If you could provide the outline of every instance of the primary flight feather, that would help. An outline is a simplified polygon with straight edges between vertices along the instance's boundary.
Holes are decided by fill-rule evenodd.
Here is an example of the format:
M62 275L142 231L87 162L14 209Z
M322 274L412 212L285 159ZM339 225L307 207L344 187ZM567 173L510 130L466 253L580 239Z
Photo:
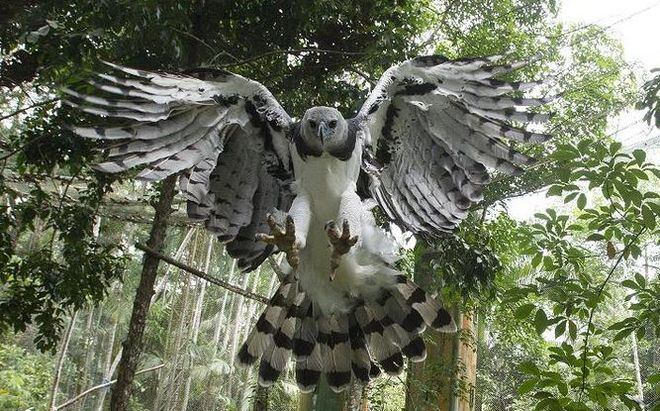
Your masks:
M420 335L427 326L449 333L457 328L444 307L393 267L399 255L395 241L376 224L371 209L378 205L393 222L429 239L454 229L466 216L470 207L482 199L482 189L489 181L488 169L515 175L534 160L506 144L506 139L524 143L543 143L550 136L523 128L526 123L548 121L548 115L519 109L547 103L546 99L512 97L512 93L533 88L538 82L503 82L493 77L519 68L518 64L498 65L499 57L452 60L437 55L414 58L386 70L354 119L345 119L338 110L328 107L311 107L298 122L292 119L263 85L227 71L205 79L181 75L137 70L108 63L119 75L100 74L92 82L100 95L87 95L67 89L68 103L89 114L132 120L124 127L72 127L78 135L110 142L106 160L96 166L100 171L117 172L140 166L139 179L155 181L180 172L179 184L190 218L201 221L226 244L227 251L245 272L257 268L272 252L285 252L290 269L238 354L241 364L259 363L259 383L266 386L275 382L291 358L296 361L296 379L301 390L313 391L323 373L334 391L345 390L353 377L366 382L383 371L393 376L402 371L405 357L421 362L427 353ZM358 190L358 179L366 179L368 190Z

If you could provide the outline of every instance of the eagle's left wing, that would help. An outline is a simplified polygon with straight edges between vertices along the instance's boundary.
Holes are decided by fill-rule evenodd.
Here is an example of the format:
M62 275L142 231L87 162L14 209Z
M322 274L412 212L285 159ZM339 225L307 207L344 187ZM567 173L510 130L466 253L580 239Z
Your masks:
M481 200L483 186L489 182L488 168L507 174L516 174L523 170L519 166L533 164L533 159L509 146L502 138L524 143L541 143L548 139L549 135L528 131L509 122L523 124L548 121L549 115L516 110L517 106L537 106L545 103L546 99L511 97L512 92L529 90L540 82L503 82L492 77L517 69L519 65L496 65L498 57L450 60L438 55L414 58L392 67L385 72L362 107L356 118L367 133L362 169L370 175L370 192L390 218L414 233L433 236L451 230L465 217L472 204Z

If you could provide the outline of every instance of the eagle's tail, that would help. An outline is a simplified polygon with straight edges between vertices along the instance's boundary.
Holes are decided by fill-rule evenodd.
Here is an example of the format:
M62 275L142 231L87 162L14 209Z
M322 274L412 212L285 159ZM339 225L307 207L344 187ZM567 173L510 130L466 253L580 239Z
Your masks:
M301 288L293 276L289 276L280 286L259 318L255 327L237 354L239 362L248 366L261 357L259 369L259 383L263 386L271 386L283 371L292 355L296 362L296 381L301 390L306 392L313 391L323 373L329 385L336 392L342 391L350 385L352 376L364 382L376 377L382 370L391 376L402 372L405 356L413 361L423 361L426 356L426 347L420 335L427 326L443 332L453 332L456 328L451 316L438 302L403 275L398 275L392 285L381 289L375 298L358 300L348 312L323 315Z

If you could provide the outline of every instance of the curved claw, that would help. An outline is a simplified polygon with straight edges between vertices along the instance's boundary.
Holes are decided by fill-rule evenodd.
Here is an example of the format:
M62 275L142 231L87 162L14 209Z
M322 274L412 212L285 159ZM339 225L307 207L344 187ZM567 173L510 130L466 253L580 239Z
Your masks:
M342 231L340 232L335 222L333 221L328 222L325 227L330 243L333 249L330 263L331 267L330 280L333 280L340 263L341 257L349 252L352 247L358 242L358 236L351 237L350 232L350 226L347 220L344 220L342 224Z
M291 267L295 269L299 264L299 250L300 248L295 236L295 225L292 216L287 216L284 226L278 224L273 214L267 214L266 221L271 230L271 234L257 233L255 237L257 241L262 241L268 244L275 245L286 254L287 261Z

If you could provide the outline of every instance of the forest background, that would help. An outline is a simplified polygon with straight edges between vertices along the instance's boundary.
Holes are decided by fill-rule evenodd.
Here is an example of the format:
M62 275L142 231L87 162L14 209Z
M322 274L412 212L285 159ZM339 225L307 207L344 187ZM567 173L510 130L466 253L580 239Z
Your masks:
M0 4L0 407L6 409L176 409L339 409L350 406L390 410L447 409L508 410L660 409L660 302L658 220L660 213L657 160L660 76L625 60L623 47L612 32L618 25L633 21L660 3L640 4L614 19L565 25L559 18L560 3L540 0L316 2L304 1L254 1L237 4L221 0L157 1L19 0ZM548 79L540 93L561 96L545 109L555 113L548 130L556 137L542 149L521 147L543 160L516 178L495 177L483 201L456 233L433 243L412 242L402 267L421 284L442 296L462 319L462 330L452 337L428 333L429 356L423 366L411 366L399 378L383 378L338 397L321 388L314 396L300 396L289 375L270 390L257 389L254 370L235 368L235 351L260 312L261 302L217 285L217 279L259 296L269 296L277 280L269 263L249 275L239 273L218 242L184 217L184 201L174 196L169 217L168 186L136 184L129 175L110 176L94 172L90 167L99 156L93 145L74 136L65 126L87 120L60 103L61 86L82 88L93 72L104 70L101 59L139 68L179 71L197 67L225 68L264 83L290 112L299 115L312 104L336 105L345 115L353 114L380 74L392 64L416 55L436 52L452 57L505 54L510 61L535 57L533 63L513 74L518 79ZM152 248L211 276L215 284L183 270L144 255L136 246L147 242ZM507 208L516 197L550 204L524 222L510 218ZM652 128L650 138L629 145L621 136L643 123ZM150 270L156 275L153 295L135 293ZM143 335L131 327L131 317L141 309L147 317ZM645 119L619 120L634 107L644 111Z

